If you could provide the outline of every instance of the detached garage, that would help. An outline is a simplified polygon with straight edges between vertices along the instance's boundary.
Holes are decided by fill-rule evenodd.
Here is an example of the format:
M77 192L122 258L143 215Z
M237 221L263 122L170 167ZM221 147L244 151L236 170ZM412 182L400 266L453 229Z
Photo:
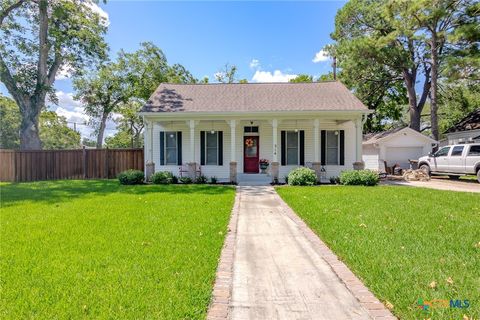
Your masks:
M409 160L416 160L422 156L427 155L438 142L408 127L401 127L382 132L364 135L363 146L363 160L365 164L365 168L378 171L384 171L384 161L386 161L388 166L390 167L396 164L405 169L409 167Z

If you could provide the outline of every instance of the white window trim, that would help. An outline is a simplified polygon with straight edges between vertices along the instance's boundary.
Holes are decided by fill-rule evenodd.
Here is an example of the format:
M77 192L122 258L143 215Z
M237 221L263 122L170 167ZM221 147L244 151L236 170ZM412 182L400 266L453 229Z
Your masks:
M166 166L169 165L178 165L178 133L175 131L165 131L164 153L165 157L164 162ZM168 149L175 149L175 163L168 163L167 150ZM170 134L174 134L175 138L175 147L167 147L167 141L168 137Z
M205 151L204 149L205 157L205 165L208 166L219 166L218 162L219 150L219 146L218 139L219 131L214 131L214 133L216 136L216 151L215 164L210 164L206 163L208 162L207 156L208 158L208 152L207 152L209 148L208 145L208 141L207 137L209 133L210 135L212 131L211 130L205 132Z
M288 166L298 166L300 162L300 130L296 131L292 130L288 130L286 131L285 132L285 165ZM295 164L289 164L288 157L288 148L289 150L288 143L288 135L289 131L291 133L295 133L297 136L297 163ZM292 149L294 148L289 148Z
M340 130L326 130L325 139L325 165L340 165ZM332 147L328 147L328 132L334 132L332 133L338 132L337 136L336 134L337 140L337 147L336 145L337 153L337 159L336 163L333 164L328 162L328 149L335 149Z

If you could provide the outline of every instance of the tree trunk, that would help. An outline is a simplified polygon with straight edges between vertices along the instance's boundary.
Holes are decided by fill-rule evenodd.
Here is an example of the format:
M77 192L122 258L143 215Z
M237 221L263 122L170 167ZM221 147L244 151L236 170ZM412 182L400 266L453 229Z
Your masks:
M437 36L436 32L432 32L431 45L431 57L432 61L431 70L431 92L430 98L431 106L431 130L433 138L438 141L439 139L438 116L437 93L438 86L437 82L438 78L438 55Z
M19 106L22 119L21 118L20 133L20 150L38 150L42 149L41 141L39 135L39 129L38 125L39 121L39 116L43 106L42 97L36 97L37 99L28 100L30 99L20 100L16 101Z
M416 93L414 76L408 71L404 69L403 76L408 95L409 106L410 124L410 128L417 131L420 131L420 118L421 112L417 105L417 98Z
M22 118L20 132L20 150L38 150L42 149L41 141L39 136L38 121L38 116L33 115L30 113L26 114L22 114Z
M98 133L97 140L96 148L98 149L102 148L103 142L104 132L106 127L106 123L108 116L108 114L104 112L101 119Z

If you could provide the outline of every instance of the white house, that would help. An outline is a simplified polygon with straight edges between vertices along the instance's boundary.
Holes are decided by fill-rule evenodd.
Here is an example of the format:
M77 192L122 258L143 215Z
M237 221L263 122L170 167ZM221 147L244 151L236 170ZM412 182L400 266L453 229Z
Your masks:
M446 132L448 144L457 144L471 142L476 141L474 142L480 141L480 108L479 108L469 114L460 121L455 125L448 129Z
M320 82L316 83L184 84L161 84L141 111L146 125L145 136L145 148L146 174L156 171L170 171L176 175L195 175L195 170L208 177L216 176L220 181L237 181L259 175L259 159L266 159L271 162L265 179L283 179L294 167L307 166L315 170L319 178L323 167L327 177L336 176L343 170L353 168L353 162L362 162L362 128L365 117L370 111L340 82Z
M409 160L417 160L422 156L427 155L437 143L435 140L416 131L408 127L401 127L382 132L364 135L363 148L363 160L365 164L365 168L378 171L384 171L384 160L389 167L397 164L402 168L409 168Z

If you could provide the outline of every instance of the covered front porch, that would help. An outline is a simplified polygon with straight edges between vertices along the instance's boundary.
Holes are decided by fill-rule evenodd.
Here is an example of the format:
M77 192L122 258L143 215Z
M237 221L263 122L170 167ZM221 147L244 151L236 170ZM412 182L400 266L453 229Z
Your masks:
M334 112L313 113L303 112L299 114L284 114L276 116L272 114L225 115L215 114L198 116L174 113L144 116L146 126L145 135L145 152L146 166L145 171L147 176L156 171L169 171L178 176L188 176L192 178L200 174L209 178L214 177L221 182L239 182L243 179L252 179L252 174L270 180L282 182L291 170L300 166L309 167L316 171L318 180L338 176L341 171L353 168L353 162L362 162L362 113ZM263 175L258 163L262 159L266 159L269 164Z

